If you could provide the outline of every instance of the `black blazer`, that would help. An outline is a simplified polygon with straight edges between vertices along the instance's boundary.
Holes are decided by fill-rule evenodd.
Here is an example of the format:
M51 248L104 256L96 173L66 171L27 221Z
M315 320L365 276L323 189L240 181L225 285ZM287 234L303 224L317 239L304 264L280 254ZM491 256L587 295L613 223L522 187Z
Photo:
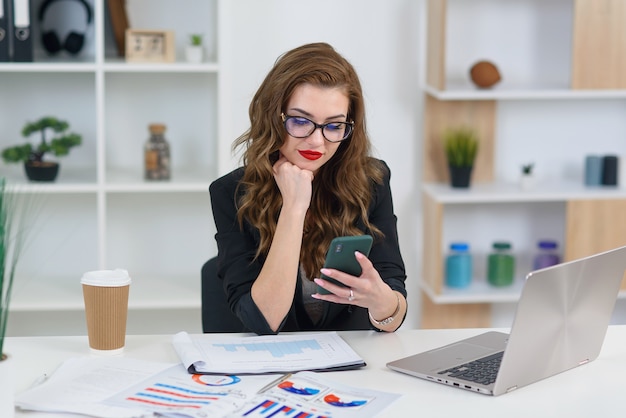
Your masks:
M218 249L218 278L222 280L230 308L249 330L258 334L275 334L268 324L251 297L251 288L263 265L264 257L253 261L260 239L259 231L246 222L241 230L237 219L236 200L236 189L243 175L243 168L238 168L213 182L209 188L214 219L217 229L216 238ZM397 219L394 213L390 183L390 172L388 166L380 160L385 170L385 175L382 184L373 184L374 189L373 198L368 210L369 221L380 229L386 235L383 240L374 240L369 257L382 278L392 289L400 292L406 297L405 281L406 277L404 264L399 248L397 229ZM292 306L278 331L349 330L377 329L369 322L367 309L351 305L325 303L325 310L319 323L314 325L305 310L302 295L301 279L299 276ZM356 224L365 233L370 233L360 219Z

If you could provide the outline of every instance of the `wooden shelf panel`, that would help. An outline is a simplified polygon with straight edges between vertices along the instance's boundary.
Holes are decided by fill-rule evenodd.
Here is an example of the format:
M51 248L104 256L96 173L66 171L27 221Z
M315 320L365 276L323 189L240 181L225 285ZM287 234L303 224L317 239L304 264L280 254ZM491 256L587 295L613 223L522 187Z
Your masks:
M611 88L622 89L626 88L626 39L623 35L623 29L626 24L626 3L622 0L574 0L574 29L572 37L573 52L572 67L572 87L578 89Z

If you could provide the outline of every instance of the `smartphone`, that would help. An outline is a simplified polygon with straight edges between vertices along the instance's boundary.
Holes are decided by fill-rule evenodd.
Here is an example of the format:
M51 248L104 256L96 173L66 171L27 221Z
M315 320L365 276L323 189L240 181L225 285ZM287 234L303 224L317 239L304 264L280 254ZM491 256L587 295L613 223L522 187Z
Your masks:
M362 270L355 256L355 251L358 251L367 256L369 255L373 240L372 236L368 235L362 235L358 236L347 236L337 237L332 240L326 255L324 266L326 268L332 268L349 274L355 276L359 276ZM322 278L335 284L345 287L343 284L322 274ZM323 294L329 294L329 291L318 286L318 293Z

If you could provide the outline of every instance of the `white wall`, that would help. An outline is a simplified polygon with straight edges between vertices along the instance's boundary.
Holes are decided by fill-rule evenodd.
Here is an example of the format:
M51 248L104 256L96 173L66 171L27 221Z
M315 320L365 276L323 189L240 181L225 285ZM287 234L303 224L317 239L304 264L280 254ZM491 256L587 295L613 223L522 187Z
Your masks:
M251 98L278 56L287 50L305 43L321 41L330 43L354 65L361 79L366 101L367 124L377 157L384 159L391 168L395 210L398 217L401 247L407 270L410 309L405 327L417 327L419 313L417 280L420 269L421 238L418 193L421 171L419 164L422 108L418 87L420 78L421 1L409 0L323 0L314 2L299 0L234 0L228 2L234 13L220 15L234 20L221 23L230 29L221 45L220 56L222 68L228 69L226 89L223 93L232 101L220 131L234 139L248 127L247 111Z

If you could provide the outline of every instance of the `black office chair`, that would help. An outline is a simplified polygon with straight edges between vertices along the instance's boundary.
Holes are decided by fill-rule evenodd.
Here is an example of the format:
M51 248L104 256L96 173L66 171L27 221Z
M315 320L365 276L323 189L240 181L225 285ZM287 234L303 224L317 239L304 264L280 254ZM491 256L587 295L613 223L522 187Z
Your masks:
M204 264L201 270L201 293L202 323L203 333L223 333L246 332L245 328L239 319L233 314L228 305L221 281L217 278L217 258L213 257Z

